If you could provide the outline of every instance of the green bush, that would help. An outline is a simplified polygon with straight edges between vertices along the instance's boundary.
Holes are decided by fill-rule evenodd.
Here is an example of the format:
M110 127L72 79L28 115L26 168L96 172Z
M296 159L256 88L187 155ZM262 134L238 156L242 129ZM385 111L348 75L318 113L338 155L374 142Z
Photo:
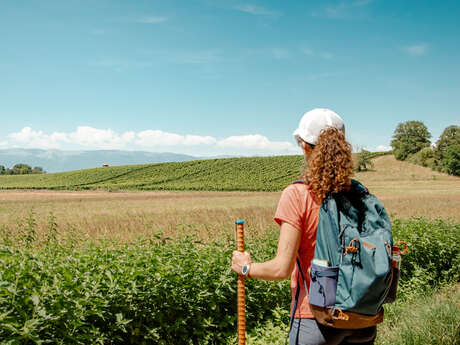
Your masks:
M437 286L459 281L460 279L460 243L458 240L460 237L460 224L442 220L429 221L421 218L415 218L408 220L395 220L393 223L393 236L395 240L405 240L409 243L409 248L406 254L402 258L402 265L399 290L402 295L408 295L425 290L429 290Z
M431 167L429 168L435 169L436 166L435 161L435 155L434 150L429 147L427 147L422 149L416 153L409 156L407 159L408 162L426 167Z
M221 343L234 333L236 314L236 276L231 272L229 263L234 244L229 242L203 244L188 237L180 239L163 239L158 235L154 241L125 244L106 243L98 245L86 244L82 247L56 245L33 250L25 246L19 248L3 247L0 254L0 338L15 344L33 343L45 339L57 344L210 344ZM275 307L289 304L289 289L286 282L272 284L255 280L247 280L247 313L249 326L270 317ZM274 241L263 245L265 252L273 250ZM255 254L261 250L253 248Z
M447 151L443 160L443 164L447 173L457 176L460 176L460 144L455 145L451 146L447 149Z
M156 234L150 239L127 243L103 242L97 244L75 240L75 234L61 244L56 238L54 215L49 217L49 236L41 243L31 243L32 239L20 242L5 228L0 228L3 241L0 251L0 338L7 344L49 343L60 344L216 344L233 343L236 329L236 275L230 271L231 252L234 248L234 238L226 237L215 243L200 243L189 237L168 239ZM394 238L408 240L410 247L404 258L399 293L400 299L413 299L416 294L459 279L460 254L459 235L460 225L442 221L429 221L420 219L394 221ZM279 335L284 333L290 299L289 281L267 282L250 279L246 281L247 301L247 329L259 329L263 325ZM247 248L258 262L275 256L279 231L273 227L267 229L260 237L247 239ZM33 233L33 223L29 221L20 237ZM261 334L253 333L251 342L256 345Z
M355 160L354 169L356 172L367 171L374 168L374 164L372 160L371 159L375 157L374 153L368 151L364 149L362 149L357 155Z

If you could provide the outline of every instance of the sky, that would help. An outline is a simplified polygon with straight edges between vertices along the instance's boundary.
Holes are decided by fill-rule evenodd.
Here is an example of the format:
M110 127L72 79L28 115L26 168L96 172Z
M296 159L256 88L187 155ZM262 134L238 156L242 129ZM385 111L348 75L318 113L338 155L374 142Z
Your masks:
M345 120L347 138L355 149L388 150L397 123L417 119L427 125L434 143L448 125L460 125L460 1L345 0L333 1L262 1L214 0L154 1L90 0L42 1L2 0L0 6L0 149L14 147L71 150L115 149L183 153L202 156L221 155L272 155L301 153L292 135L304 113L314 108L331 108Z

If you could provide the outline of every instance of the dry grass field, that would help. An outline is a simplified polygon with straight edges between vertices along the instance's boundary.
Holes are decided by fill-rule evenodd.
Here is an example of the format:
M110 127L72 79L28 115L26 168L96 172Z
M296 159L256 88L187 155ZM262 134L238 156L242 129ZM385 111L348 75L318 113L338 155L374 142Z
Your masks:
M50 212L54 213L60 233L70 233L74 236L94 237L105 236L122 240L127 240L153 232L161 232L174 237L180 232L197 234L204 239L211 239L221 236L224 232L233 233L233 221L238 218L244 218L247 222L248 235L257 235L258 230L275 225L272 219L281 192L122 192L88 191L23 191L11 190L0 192L0 225L6 225L14 232L32 211L37 222L38 233L43 233L47 227L47 222ZM392 218L406 218L414 216L450 219L460 222L460 178L446 175L421 167L397 161L391 156L381 156L374 160L375 167L374 171L360 173L355 177L361 181L382 200Z
M460 178L437 172L427 168L395 160L393 156L388 155L375 158L374 161L375 168L371 171L356 174L356 178L366 185L372 193L378 196L384 204L387 210L393 217L400 218L405 218L415 216L421 216L429 218L450 218L456 221L460 221Z
M254 232L274 224L271 220L280 193L258 192L105 192L94 191L74 192L39 191L1 191L0 196L0 224L7 224L13 230L18 228L18 222L24 221L32 209L37 220L38 233L43 232L47 227L47 219L52 211L62 232L77 232L81 236L95 237L104 236L125 240L132 239L139 235L155 232L161 232L174 237L178 232L198 234L205 239L212 239L222 235L226 228L233 232L233 223L236 218L246 218Z

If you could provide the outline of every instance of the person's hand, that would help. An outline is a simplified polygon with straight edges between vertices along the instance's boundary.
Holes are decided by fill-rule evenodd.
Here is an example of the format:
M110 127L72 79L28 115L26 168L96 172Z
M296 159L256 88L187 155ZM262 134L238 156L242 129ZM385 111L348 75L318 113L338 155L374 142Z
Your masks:
M237 273L241 275L243 266L252 263L251 257L249 253L250 252L244 251L246 252L233 251L232 264L232 270Z

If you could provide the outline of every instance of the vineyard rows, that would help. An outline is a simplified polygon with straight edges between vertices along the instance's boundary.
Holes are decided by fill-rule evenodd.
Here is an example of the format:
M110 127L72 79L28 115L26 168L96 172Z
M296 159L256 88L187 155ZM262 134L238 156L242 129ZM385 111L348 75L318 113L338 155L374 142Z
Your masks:
M288 184L298 178L303 164L303 158L299 156L276 156L270 157L233 158L200 160L196 161L110 167L81 170L54 174L0 176L0 189L66 189L75 190L79 189L140 190L194 190L227 191L241 190L248 191L272 191L281 190Z

